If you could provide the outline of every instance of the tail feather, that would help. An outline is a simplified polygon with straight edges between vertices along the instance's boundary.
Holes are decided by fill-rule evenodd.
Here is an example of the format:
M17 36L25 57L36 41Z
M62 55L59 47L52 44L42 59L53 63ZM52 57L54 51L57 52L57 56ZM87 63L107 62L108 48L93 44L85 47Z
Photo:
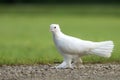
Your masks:
M113 42L114 41L106 41L102 42L96 43L96 47L95 48L91 50L91 54L92 53L99 56L104 57L108 57L109 58L110 57L113 50L114 45Z

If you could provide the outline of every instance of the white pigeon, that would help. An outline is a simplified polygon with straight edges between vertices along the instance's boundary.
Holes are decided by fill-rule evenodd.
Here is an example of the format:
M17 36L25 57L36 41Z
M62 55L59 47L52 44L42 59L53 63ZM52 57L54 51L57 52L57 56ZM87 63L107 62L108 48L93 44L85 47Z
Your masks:
M56 67L57 68L73 68L72 63L73 61L73 59L77 66L78 66L79 63L82 63L82 59L81 61L80 57L85 55L94 54L102 57L106 57L108 58L110 57L114 46L113 41L107 41L99 42L95 42L84 40L70 36L67 35L61 32L60 28L58 24L51 24L50 26L50 30L52 33L54 42L58 50L61 54L63 56L64 60L61 64Z

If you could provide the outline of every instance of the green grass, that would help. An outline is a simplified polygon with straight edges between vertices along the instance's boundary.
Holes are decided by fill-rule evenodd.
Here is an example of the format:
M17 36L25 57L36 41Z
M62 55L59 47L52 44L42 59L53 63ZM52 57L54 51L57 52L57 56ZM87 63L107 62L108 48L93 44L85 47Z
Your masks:
M79 5L75 6L65 5L58 5L49 6L51 5L45 6L47 5L38 6L34 6L26 5L28 6L23 5L15 6L6 6L2 5L4 6L0 6L0 65L6 64L10 65L25 64L38 64L42 63L44 64L48 63L61 62L62 58L57 51L52 40L52 36L50 32L49 31L49 25L52 23L56 23L60 24L62 31L67 34L78 37L82 39L96 41L113 40L115 45L115 47L112 55L111 58L107 59L101 57L95 56L86 56L82 58L84 63L89 62L93 63L106 62L120 62L120 36L119 38L120 30L120 7L118 6L109 6L111 5L103 6L102 5L96 6L97 5L92 6L88 6L84 5L80 6Z

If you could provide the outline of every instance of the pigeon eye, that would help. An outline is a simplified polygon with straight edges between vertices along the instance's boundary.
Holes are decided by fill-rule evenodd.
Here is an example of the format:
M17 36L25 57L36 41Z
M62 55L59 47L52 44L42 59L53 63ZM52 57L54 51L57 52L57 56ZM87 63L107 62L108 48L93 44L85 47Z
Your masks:
M56 29L56 27L53 28Z

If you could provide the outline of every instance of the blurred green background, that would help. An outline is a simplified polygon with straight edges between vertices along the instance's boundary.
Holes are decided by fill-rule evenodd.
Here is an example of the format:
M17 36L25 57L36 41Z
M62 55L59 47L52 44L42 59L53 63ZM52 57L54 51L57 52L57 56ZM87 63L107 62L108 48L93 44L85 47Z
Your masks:
M113 40L115 45L115 47L112 56L108 59L96 56L88 56L82 57L84 63L98 63L115 62L119 63L120 61L120 49L119 51L120 45L120 36L119 38L120 30L120 8L119 1L115 0L114 2L111 0L110 1L104 0L91 0L91 3L89 0L81 1L83 0L78 1L78 0L71 1L70 0L68 4L67 1L61 0L51 0L53 1L45 0L29 0L31 1L25 0L1 0L0 3L1 3L0 8L0 65L7 64L7 65L28 64L43 64L60 62L62 61L62 57L61 56L57 51L52 40L52 36L50 31L49 33L49 25L53 23L56 23L60 25L63 32L66 34L77 37L82 39L94 41L98 41Z

